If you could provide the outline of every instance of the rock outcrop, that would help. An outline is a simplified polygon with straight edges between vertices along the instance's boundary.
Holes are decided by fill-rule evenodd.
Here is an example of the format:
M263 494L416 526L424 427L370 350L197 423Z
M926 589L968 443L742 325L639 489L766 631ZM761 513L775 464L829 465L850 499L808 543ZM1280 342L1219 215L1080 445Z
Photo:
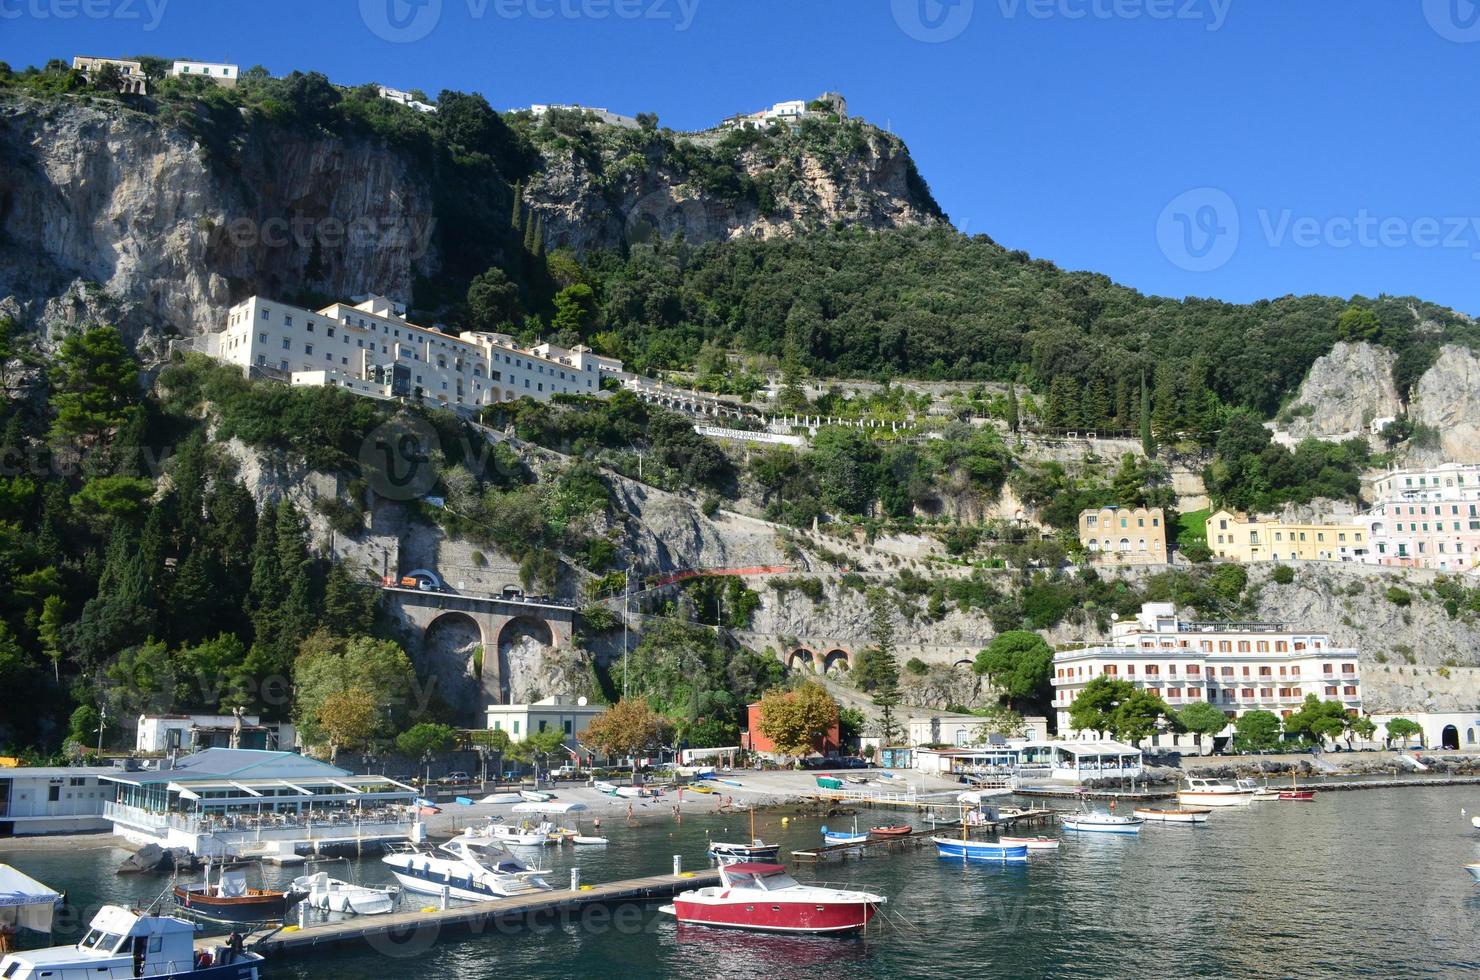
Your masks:
M1399 416L1403 405L1394 380L1395 355L1390 349L1363 342L1354 343L1342 341L1336 343L1330 352L1315 360L1292 403L1281 414L1281 425L1296 439L1309 437L1340 439L1365 433L1370 422L1375 418Z
M1473 350L1459 345L1450 344L1442 347L1434 364L1424 373L1415 387L1410 410L1414 421L1438 431L1440 455L1446 461L1480 463L1480 359Z

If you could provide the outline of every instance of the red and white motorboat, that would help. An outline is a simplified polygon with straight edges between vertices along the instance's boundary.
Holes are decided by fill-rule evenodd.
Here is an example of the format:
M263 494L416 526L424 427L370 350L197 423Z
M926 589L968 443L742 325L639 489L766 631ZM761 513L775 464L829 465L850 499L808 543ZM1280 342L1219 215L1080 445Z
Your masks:
M797 882L782 864L743 862L720 867L722 884L679 893L672 905L662 906L661 911L673 915L682 924L794 933L844 933L863 929L886 898L875 894L806 885Z

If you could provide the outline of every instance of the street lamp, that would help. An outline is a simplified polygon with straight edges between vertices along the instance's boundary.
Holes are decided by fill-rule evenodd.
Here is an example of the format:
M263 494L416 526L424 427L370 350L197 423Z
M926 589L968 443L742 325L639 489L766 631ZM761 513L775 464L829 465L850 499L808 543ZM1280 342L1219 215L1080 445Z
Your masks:
M100 708L100 720L98 730L97 757L101 760L103 738L106 725L106 703L104 702Z

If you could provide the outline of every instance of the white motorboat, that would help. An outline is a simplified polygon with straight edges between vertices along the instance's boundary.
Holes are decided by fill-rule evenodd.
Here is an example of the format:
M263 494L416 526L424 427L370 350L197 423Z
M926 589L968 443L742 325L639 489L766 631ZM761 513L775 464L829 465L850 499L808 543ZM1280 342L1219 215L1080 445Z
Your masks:
M486 901L552 889L543 877L544 872L530 867L503 847L485 837L465 834L430 850L404 845L382 859L407 890L440 896L445 889L449 897L474 901Z
M1207 823L1210 811L1207 807L1164 808L1158 807L1137 807L1133 810L1135 815L1145 820L1167 823Z
M609 843L609 839L603 836L577 835L570 837L571 842L576 845L590 846L605 845Z
M103 905L92 919L86 935L76 944L10 953L0 959L0 977L11 980L135 977L166 978L189 978L193 980L259 980L261 955L242 949L240 943L225 942L198 951L195 946L195 923L171 916L137 914L119 906Z
M336 912L363 915L385 914L393 910L400 889L395 886L363 886L332 878L327 873L322 872L297 878L293 881L293 890L305 893L304 902L311 907Z
M1177 790L1177 801L1184 806L1214 807L1247 806L1253 802L1257 791L1254 787L1245 788L1215 779L1185 776L1187 788Z
M1065 829L1080 832L1112 833L1121 834L1139 834L1144 821L1142 817L1134 816L1127 816L1096 812L1086 812L1063 817L1062 825Z
M1248 778L1237 779L1235 785L1239 790L1252 791L1254 794L1252 802L1260 802L1275 801L1279 799L1279 791L1271 788L1266 783L1261 785Z
M660 911L675 916L680 924L794 933L846 933L862 929L887 899L877 894L799 884L784 865L746 862L723 866L720 870L722 884L679 893L672 904L660 907Z

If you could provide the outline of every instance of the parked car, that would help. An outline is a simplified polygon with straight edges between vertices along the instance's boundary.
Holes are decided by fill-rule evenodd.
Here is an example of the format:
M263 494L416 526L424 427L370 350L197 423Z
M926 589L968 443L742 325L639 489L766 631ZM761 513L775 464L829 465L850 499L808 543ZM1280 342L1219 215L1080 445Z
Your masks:
M469 775L465 772L461 771L453 771L442 777L439 782L443 784L453 785L471 782Z

